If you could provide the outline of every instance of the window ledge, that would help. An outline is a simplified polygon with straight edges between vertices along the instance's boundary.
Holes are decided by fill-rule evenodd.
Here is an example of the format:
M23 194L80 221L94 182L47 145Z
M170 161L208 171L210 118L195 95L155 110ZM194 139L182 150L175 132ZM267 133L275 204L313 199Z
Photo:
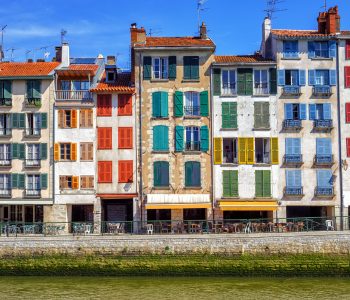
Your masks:
M156 190L170 190L170 186L155 186L151 189Z
M269 97L272 95L270 94L253 94L253 97L258 98L264 98Z
M224 167L236 167L240 164L236 163L222 163L221 166Z
M221 128L220 131L236 131L239 129L237 128Z
M184 114L183 118L186 119L200 119L203 117L201 116L185 116Z
M182 151L183 155L198 155L202 153L202 151L183 151L183 153Z
M149 81L153 83L156 82L167 82L170 80L168 79L152 79Z
M299 57L293 57L289 58L285 57L282 57L281 60L301 60L301 58Z
M320 57L317 57L313 58L309 58L312 60L320 60L331 61L334 59L332 58Z
M187 83L194 82L199 83L200 81L199 77L198 79L184 79L183 78L182 83Z
M253 166L260 167L269 167L273 165L270 163L254 163Z
M152 154L168 154L171 152L168 150L162 150L164 151L160 150L154 150L153 149Z
M184 187L185 190L201 190L202 188L203 187L199 187L193 186L195 187Z
M269 131L272 129L270 128L254 128L251 130L256 131Z
M169 117L151 117L151 120L169 120Z
M235 94L221 94L220 97L223 98L229 98L236 97L239 95Z
M232 199L237 200L241 198L237 195L238 196L222 196L221 199L224 200L228 200Z

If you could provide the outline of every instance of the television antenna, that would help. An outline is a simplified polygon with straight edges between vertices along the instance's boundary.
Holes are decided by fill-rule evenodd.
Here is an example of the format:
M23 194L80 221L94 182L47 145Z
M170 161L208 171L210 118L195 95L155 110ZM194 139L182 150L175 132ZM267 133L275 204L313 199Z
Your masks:
M277 5L282 3L285 1L281 0L266 0L266 3L267 7L264 11L267 13L267 17L271 20L272 19L274 14L278 12L285 11L288 9L277 9Z
M197 9L198 25L198 30L200 30L201 22L201 12L203 12L205 10L204 5L208 0L197 0Z
M325 12L327 11L327 0L324 0L324 5L321 7L323 7Z
M149 30L149 34L147 35L152 36L154 36L152 35L158 34L162 32L160 29L154 29L150 28Z
M39 50L43 50L44 52L43 57L44 55L44 59L48 58L50 56L50 52L46 50L49 48L54 46L52 45L48 45L50 46L44 46L40 48L39 49Z
M33 52L31 51L33 50L26 50L25 55L26 57L26 61L28 61L29 57L29 53Z
M5 25L1 27L1 37L0 52L0 61L2 62L4 58L4 54L3 47L4 43L3 39L4 35L4 31L7 26L8 25Z
M63 29L61 29L61 44L63 44L65 40L65 38L67 34L67 30Z
M17 48L12 48L14 47L7 49L6 52L9 51L11 52L10 57L10 61L13 62L14 58L14 51L19 49Z

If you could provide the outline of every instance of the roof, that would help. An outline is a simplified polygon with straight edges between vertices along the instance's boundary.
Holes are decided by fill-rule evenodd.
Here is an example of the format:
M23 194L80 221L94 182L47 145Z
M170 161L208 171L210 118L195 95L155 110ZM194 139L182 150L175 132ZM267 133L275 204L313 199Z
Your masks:
M99 65L95 64L71 64L66 68L58 69L57 72L59 74L62 76L83 76L92 75L92 76L96 75Z
M267 59L263 57L260 55L237 55L235 56L228 55L224 56L215 56L214 61L214 63L222 64L233 63L274 63L274 61L270 59Z
M335 37L339 35L335 34L324 34L320 33L316 30L300 30L280 29L273 29L275 30L271 30L272 34L273 34L277 36L290 37L298 37L302 38L303 37L307 38L312 37L316 38L323 37L323 38L328 37ZM341 31L341 35L349 35L350 31Z
M61 63L57 62L5 62L0 64L0 77L34 77L47 76Z
M202 39L198 37L146 37L146 42L142 44L137 44L136 43L135 48L142 48L163 47L215 47L215 44L213 43L211 39Z
M130 86L131 77L131 73L130 72L127 72L123 73L118 73L117 77L117 81L113 83L106 83L106 78L105 73L104 73L100 83L98 83L98 85L94 88L90 90L93 92L111 92L130 93L134 93L135 89L134 88Z

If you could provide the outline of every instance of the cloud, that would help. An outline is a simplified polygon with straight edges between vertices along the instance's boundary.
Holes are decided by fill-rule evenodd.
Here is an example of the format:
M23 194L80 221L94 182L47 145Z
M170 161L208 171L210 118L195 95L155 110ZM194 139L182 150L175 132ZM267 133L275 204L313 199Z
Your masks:
M50 28L42 26L28 26L30 27L20 28L9 28L6 30L6 34L12 37L17 38L24 38L29 37L27 38L36 37L49 37L56 36L60 33L59 32L56 28Z

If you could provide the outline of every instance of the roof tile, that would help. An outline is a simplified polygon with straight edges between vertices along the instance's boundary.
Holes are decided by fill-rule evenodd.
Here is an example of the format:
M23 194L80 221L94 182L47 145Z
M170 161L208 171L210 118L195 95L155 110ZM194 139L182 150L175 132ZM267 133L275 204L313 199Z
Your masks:
M5 62L0 64L0 77L17 77L42 76L46 76L56 68L60 63L58 62L30 62L32 63L26 62Z
M273 62L273 60L268 59L264 58L260 55L241 55L231 56L225 55L227 56L215 56L215 63L248 63L267 62Z
M106 83L106 79L105 74L104 72L103 77L100 83L94 88L90 90L93 92L111 92L130 93L134 93L135 89L134 88L130 86L131 75L128 71L128 73L118 73L117 80L115 83Z
M142 44L139 44L135 45L135 48L161 47L215 47L215 45L211 39L202 39L198 37L146 37L146 43Z

